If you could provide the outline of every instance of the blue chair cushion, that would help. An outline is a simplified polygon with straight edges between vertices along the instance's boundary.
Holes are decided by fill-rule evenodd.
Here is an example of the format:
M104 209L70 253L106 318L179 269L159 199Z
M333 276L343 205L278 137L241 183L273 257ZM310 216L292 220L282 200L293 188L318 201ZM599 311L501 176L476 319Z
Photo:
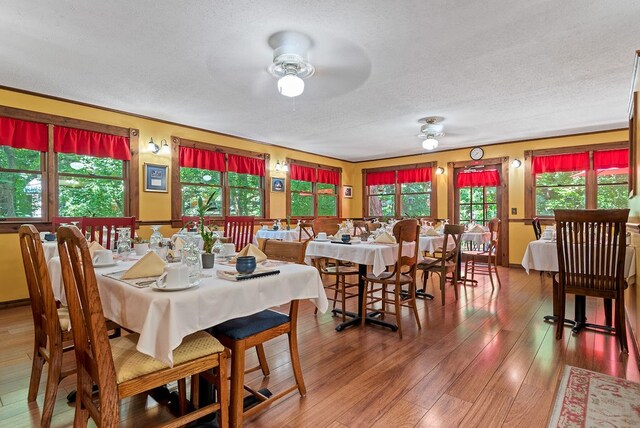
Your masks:
M289 316L272 310L266 310L249 316L233 319L213 327L212 332L214 336L219 335L223 335L234 340L240 340L254 335L286 323L290 321Z

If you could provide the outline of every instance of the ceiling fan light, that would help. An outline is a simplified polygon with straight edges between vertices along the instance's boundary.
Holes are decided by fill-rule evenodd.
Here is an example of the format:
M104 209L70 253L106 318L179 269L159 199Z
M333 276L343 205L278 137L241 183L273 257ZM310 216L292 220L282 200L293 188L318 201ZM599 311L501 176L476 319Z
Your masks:
M279 93L285 96L290 97L296 97L302 94L304 90L304 81L299 77L293 74L287 74L278 80L277 85Z
M434 138L431 137L427 137L422 143L423 148L427 150L433 150L438 147L438 140Z

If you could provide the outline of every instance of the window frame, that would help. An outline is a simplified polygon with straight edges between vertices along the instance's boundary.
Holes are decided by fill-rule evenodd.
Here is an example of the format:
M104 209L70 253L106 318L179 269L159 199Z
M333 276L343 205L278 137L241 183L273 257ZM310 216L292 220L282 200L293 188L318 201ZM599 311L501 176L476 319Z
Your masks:
M291 209L292 200L291 193L291 179L289 169L286 173L286 214L288 218L295 219L309 220L315 218L342 218L342 168L316 163L307 162L287 157L286 161L288 165L296 165L314 168L316 171L316 178L318 169L330 170L338 173L339 179L338 185L336 185L336 216L318 216L318 181L312 183L313 207L313 215L309 216L291 216Z
M260 189L262 197L262 216L255 218L261 220L269 218L270 210L270 201L267 183L270 183L270 174L269 170L270 156L268 153L263 153L231 148L172 136L171 139L171 184L172 200L171 205L172 227L182 227L182 197L180 175L180 165L179 154L181 146L204 150L220 152L225 154L225 163L228 164L228 156L230 154L260 159L265 162L265 175L260 178ZM220 172L221 176L222 205L221 215L210 217L215 221L221 221L226 216L230 215L230 194L231 187L228 180L228 171ZM238 186L233 188L244 188Z
M61 126L125 137L129 138L129 149L131 157L130 161L123 161L124 203L124 215L139 218L139 182L130 178L139 176L139 130L134 128L126 128L61 116L37 112L5 106L0 106L0 116L20 120L47 124L48 136L48 152L41 152L42 196L42 217L20 218L7 218L0 223L0 233L13 233L17 231L20 225L26 222L33 223L40 231L50 230L51 218L58 215L58 183L57 152L54 151L53 132L55 126Z
M395 189L394 214L395 218L402 218L402 195L417 194L424 194L422 193L402 193L402 184L398 182L398 171L403 170L421 168L431 168L430 212L430 216L425 216L425 218L437 218L437 175L436 171L437 167L437 162L423 162L425 163L399 165L386 167L362 169L362 209L363 217L373 217L369 212L369 199L371 195L369 193L369 188L366 184L366 174L378 172L393 171L395 172L396 179L393 185Z
M556 155L583 152L588 152L589 156L589 168L586 172L585 177L585 205L584 209L597 209L597 174L594 168L593 158L596 151L603 151L619 149L629 149L629 141L619 141L608 143L592 144L580 146L571 146L555 148L535 150L529 150L524 152L525 180L525 216L530 222L533 218L537 217L549 224L553 223L554 216L542 216L536 214L536 180L532 170L532 157L539 156ZM628 175L628 180L632 180L630 171ZM633 170L630 163L629 171Z

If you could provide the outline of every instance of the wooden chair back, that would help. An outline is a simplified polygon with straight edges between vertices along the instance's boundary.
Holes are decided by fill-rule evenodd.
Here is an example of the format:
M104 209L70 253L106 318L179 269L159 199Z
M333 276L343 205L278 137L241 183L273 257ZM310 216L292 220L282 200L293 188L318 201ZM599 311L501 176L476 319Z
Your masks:
M393 230L393 234L398 244L398 253L395 272L399 279L400 273L412 275L415 279L415 273L418 259L419 247L418 242L420 230L420 227L416 219L399 220L394 226ZM403 255L403 249L404 243L409 243L411 242L415 242L414 249L412 256L407 256ZM409 267L408 271L402 271L402 267Z
M371 232L369 228L370 222L367 221L357 220L353 222L353 236L360 236L363 232L367 234Z
M252 216L226 216L224 222L224 236L230 238L235 245L237 251L242 250L245 246L253 241L254 229L254 224L255 218Z
M315 233L312 222L299 222L298 227L299 225L299 242L306 241L313 239L315 237Z
M532 221L532 225L534 232L536 240L538 240L541 238L542 232L541 228L540 221L536 216Z
M94 420L104 422L106 417L113 421L119 421L119 395L116 380L116 373L108 337L106 321L104 316L96 279L87 242L79 230L72 226L59 227L57 235L62 274L74 339L78 381L78 387L83 389L78 391L76 406L82 406L87 409ZM92 383L99 387L99 410L91 399Z
M488 228L491 235L491 240L489 244L488 252L491 254L497 254L500 242L501 224L501 220L497 218L492 218L488 223Z
M74 222L78 222L78 226L81 230L82 228L83 217L64 217L54 216L51 221L52 225L52 232L55 233L55 232L59 226L63 223L71 225L73 221Z
M191 223L192 224L198 223L198 225L200 221L200 217L196 216L182 216L182 227L184 228L187 224ZM204 226L208 226L213 222L212 217L208 216L204 216Z
M263 240L260 248L269 259L283 261L291 262L299 264L305 264L304 260L306 249L308 243L307 241L301 242L290 242L270 239Z
M376 230L381 227L382 227L382 223L378 222L370 222L369 225L369 232L372 232Z
M315 233L316 234L323 232L329 235L334 235L338 232L339 228L338 222L339 222L337 218L317 218L312 221L312 226Z
M135 236L136 222L136 217L84 217L82 221L82 233L85 237L88 231L89 235L88 241L95 241L101 244L107 249L112 249L117 241L119 234L117 229L121 227L128 227L131 231L131 239L133 240ZM114 240L112 243L111 231L115 229Z
M464 225L445 224L444 229L443 246L440 255L440 263L443 270L447 262L449 262L457 265L460 255L462 240L462 235L465 229ZM449 241L453 241L454 245L453 249L449 250Z

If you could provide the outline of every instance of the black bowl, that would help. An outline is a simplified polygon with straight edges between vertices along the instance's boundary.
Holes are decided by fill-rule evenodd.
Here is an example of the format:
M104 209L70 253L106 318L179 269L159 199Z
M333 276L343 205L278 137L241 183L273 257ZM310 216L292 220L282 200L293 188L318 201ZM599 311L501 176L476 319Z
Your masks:
M351 238L351 235L347 234L343 234L341 237L342 242L346 243L350 242Z
M236 259L236 269L239 274L248 274L253 273L256 268L256 260L254 256L241 256Z
M54 233L48 233L44 235L44 240L49 241L55 241L56 239L56 234Z

